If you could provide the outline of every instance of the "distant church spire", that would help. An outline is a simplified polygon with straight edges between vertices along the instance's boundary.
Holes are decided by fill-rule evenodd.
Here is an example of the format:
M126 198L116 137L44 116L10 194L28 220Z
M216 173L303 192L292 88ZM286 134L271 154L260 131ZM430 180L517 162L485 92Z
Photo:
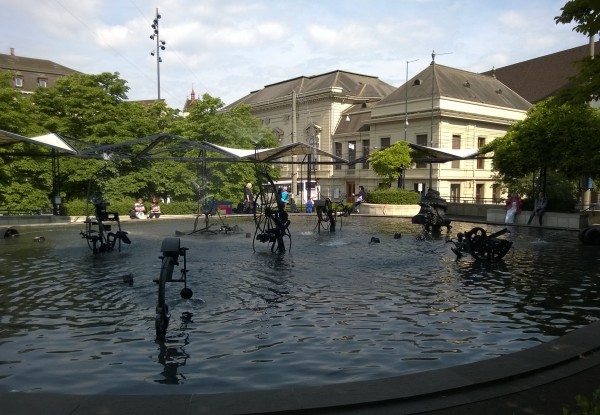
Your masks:
M191 101L195 101L195 92L193 86L192 87L191 93L190 95L190 99Z

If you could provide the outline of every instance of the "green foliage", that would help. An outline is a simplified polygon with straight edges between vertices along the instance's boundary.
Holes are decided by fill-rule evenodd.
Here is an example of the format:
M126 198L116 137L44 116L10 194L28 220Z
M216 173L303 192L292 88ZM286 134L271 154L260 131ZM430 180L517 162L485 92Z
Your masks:
M563 407L562 415L600 415L600 389L597 389L593 394L591 400L581 395L576 395L576 400L579 410L573 412L568 409Z
M61 214L69 216L95 216L94 206L86 201L86 199L76 199L64 203L61 207ZM182 202L161 203L161 213L165 215L190 215L198 213L198 201L184 201ZM118 212L121 217L128 217L130 209L132 209L136 199L116 199L104 198L108 202L107 211L112 212ZM150 202L145 200L146 212L150 212Z
M557 178L556 182L570 182L569 186L564 185L559 189L564 193L556 195L552 209L566 210L574 205L572 194L573 183L577 183L580 177L596 176L600 175L600 141L597 137L597 133L600 129L600 111L585 104L562 103L561 101L551 98L532 107L528 113L527 118L514 124L504 137L494 140L481 151L493 151L493 168L497 173L497 179L505 187L533 196L532 186L526 182L532 183L532 176L545 169L548 177L553 176ZM546 188L549 197L552 190L548 184Z
M55 87L39 88L33 95L23 95L9 86L14 73L0 72L0 128L25 135L39 135L51 132L59 134L66 138L79 150L89 149L93 145L113 144L131 141L163 132L170 132L194 141L206 141L227 147L248 149L274 147L278 143L270 129L261 126L259 120L252 116L249 106L238 106L226 112L221 110L224 102L207 94L193 104L188 117L180 117L177 110L169 109L163 101L157 101L149 105L126 101L129 88L117 73L104 73L96 75L76 74L58 80ZM114 201L120 213L128 212L133 201L139 197L149 200L154 196L174 202L165 205L166 213L172 210L183 214L197 211L198 185L207 183L206 193L214 194L217 199L236 202L242 198L244 185L248 182L257 183L256 170L252 164L217 161L207 161L204 171L198 149L170 145L176 139L166 139L154 146L153 151L161 150L165 157L180 157L199 161L185 161L133 160L113 152L111 161L63 156L59 157L59 190L63 200L61 209L75 215L85 214L86 199L96 192L101 192L106 200ZM0 149L0 206L16 210L41 209L51 208L50 194L54 191L51 152L35 145L17 144ZM149 145L149 140L130 145L121 152L137 152ZM208 152L207 157L222 158L221 155Z
M378 188L371 191L369 191L367 199L368 203L381 204L408 205L412 205L417 204L420 199L420 196L418 192L403 189L393 188Z
M374 152L369 155L369 161L375 173L384 179L384 183L389 187L390 187L395 178L399 177L403 171L411 166L412 161L408 144L402 140L385 149Z

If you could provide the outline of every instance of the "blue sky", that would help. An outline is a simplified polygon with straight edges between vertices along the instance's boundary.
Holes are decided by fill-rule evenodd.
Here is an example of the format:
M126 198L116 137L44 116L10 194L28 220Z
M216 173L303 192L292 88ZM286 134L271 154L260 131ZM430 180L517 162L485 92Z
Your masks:
M0 0L0 53L9 54L12 47L19 56L47 59L85 73L117 72L129 83L129 99L155 99L158 93L156 59L150 54L157 46L150 38L157 7L160 14L160 38L166 42L160 66L161 97L172 107L181 109L193 87L197 96L206 92L229 103L267 85L300 76L311 76L339 69L374 76L397 87L405 82L407 66L409 79L430 64L432 51L437 52L436 63L475 72L482 72L589 43L588 39L572 30L573 25L556 24L554 20L567 0L308 0L79 0Z

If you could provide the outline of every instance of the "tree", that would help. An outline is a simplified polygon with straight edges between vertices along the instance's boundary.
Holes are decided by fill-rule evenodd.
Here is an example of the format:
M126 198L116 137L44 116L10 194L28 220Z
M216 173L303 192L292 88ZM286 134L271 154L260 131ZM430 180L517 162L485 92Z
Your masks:
M548 177L552 177L552 182L561 186L570 204L572 190L577 186L567 186L566 181L576 184L581 176L588 177L600 174L600 142L597 138L597 131L600 131L600 111L585 104L562 103L559 99L551 98L534 106L529 110L527 118L514 124L504 137L495 140L483 148L482 152L493 151L493 168L497 173L499 181L507 188L521 192L526 188L533 197L532 180L540 172L547 173Z
M374 152L369 155L369 161L375 173L384 178L384 183L389 187L391 187L392 182L401 175L403 171L411 166L412 161L408 144L402 140L385 149Z
M501 176L503 180L513 180L544 168L551 168L571 179L576 179L583 175L596 175L600 173L600 141L597 137L597 133L600 129L600 111L585 104L576 104L562 103L552 98L534 106L529 110L527 118L513 125L504 137L495 140L485 147L494 151L493 167Z
M600 99L600 59L589 57L578 62L578 73L571 79L572 85L559 93L558 97L563 101L568 101L578 103L582 103ZM576 25L573 30L591 37L600 32L600 3L595 0L573 0L567 2L563 8L560 16L555 17L556 23L568 24L574 21Z
M277 145L277 141L272 131L260 125L260 121L252 115L250 106L242 105L223 111L223 103L220 99L212 97L208 94L204 94L201 99L196 100L189 111L189 115L178 120L173 126L174 133L195 141L207 141L211 143L227 147L247 149L260 148L269 148ZM260 179L256 173L256 166L248 163L236 163L216 161L207 161L206 180L208 187L208 194L213 194L218 198L224 200L237 201L242 198L244 186L247 182L257 183ZM208 152L207 157L223 157L218 154Z

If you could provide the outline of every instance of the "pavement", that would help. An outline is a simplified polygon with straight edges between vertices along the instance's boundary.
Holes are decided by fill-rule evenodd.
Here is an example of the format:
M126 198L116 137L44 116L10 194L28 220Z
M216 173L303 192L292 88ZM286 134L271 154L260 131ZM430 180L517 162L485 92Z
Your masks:
M383 379L302 388L219 394L145 395L79 395L9 392L0 394L0 410L3 415L79 415L102 415L125 414L130 415L175 414L181 415L204 414L216 415L227 414L340 414L357 415L368 414L495 415L512 414L544 415L563 414L563 408L570 408L571 414L579 414L575 396L581 395L590 399L594 391L600 389L600 320L547 343L522 351L470 364Z

